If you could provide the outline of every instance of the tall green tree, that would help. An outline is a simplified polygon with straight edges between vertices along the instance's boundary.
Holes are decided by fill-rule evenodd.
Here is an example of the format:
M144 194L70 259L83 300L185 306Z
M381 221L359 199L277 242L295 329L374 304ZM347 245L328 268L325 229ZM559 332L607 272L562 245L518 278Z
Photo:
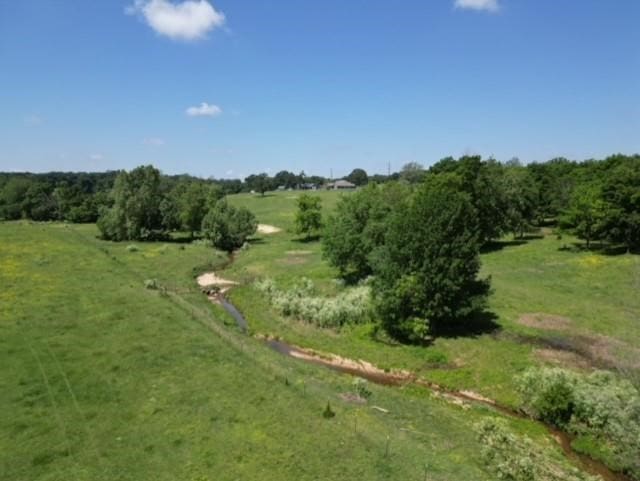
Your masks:
M537 208L538 190L530 172L524 167L516 162L509 162L505 165L502 177L502 193L504 197L505 210L503 214L506 218L503 220L504 230L512 232L515 236L524 237L525 232L533 227L537 213Z
M602 238L604 227L604 223L609 209L602 197L601 187L596 184L580 185L573 190L568 209L563 214L560 219L561 226L571 228L579 238L585 240L587 249L591 248L591 242Z
M313 233L318 231L322 228L321 198L317 196L313 196L306 194L302 194L297 200L297 210L295 218L295 225L296 233L301 234L305 234L306 239L309 239Z
M323 233L322 245L323 255L331 265L338 268L342 277L355 280L364 278L373 273L370 255L376 248L383 244L388 218L395 206L399 205L411 191L404 183L390 182L383 185L371 184L349 195L342 196L332 214L328 217Z
M385 241L374 254L373 261L375 275L372 289L375 306L385 330L397 338L415 341L421 340L442 330L468 321L475 311L485 306L490 282L477 278L480 267L477 214L469 195L462 191L459 178L454 175L431 176L418 189L414 195L397 208L389 219Z
M130 172L122 171L116 179L112 193L114 206L104 211L98 221L98 226L104 238L111 240L143 240L150 239L158 235L163 229L160 207L162 196L160 188L160 171L152 166L139 166Z
M640 155L630 156L614 156L606 160L608 167L603 182L603 199L608 205L607 213L604 222L605 235L609 241L626 245L629 251L640 251Z
M208 210L209 192L209 187L201 182L190 182L178 200L178 208L180 224L183 229L190 233L192 239L195 232L201 229L202 221Z

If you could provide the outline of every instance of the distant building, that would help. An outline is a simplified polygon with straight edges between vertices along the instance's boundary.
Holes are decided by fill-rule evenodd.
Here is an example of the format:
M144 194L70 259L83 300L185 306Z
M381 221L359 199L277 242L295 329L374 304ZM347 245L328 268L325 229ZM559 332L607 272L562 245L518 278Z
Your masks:
M351 189L355 189L356 185L351 182L348 181L343 179L341 179L334 182L328 183L326 186L327 189L340 190Z
M300 184L300 189L303 190L317 190L317 185L314 183L302 183L304 184Z

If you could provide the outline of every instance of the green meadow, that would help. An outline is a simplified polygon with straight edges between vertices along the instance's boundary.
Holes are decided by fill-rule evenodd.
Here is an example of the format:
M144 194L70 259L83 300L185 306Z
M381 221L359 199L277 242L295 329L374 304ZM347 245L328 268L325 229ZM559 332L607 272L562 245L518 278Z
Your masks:
M210 248L195 244L161 243L116 244L97 240L95 226L19 222L0 224L0 472L6 480L152 480L320 479L369 479L423 479L426 463L430 479L490 479L479 459L480 447L470 426L477 419L497 415L485 408L464 409L434 398L422 389L371 386L370 406L343 400L352 389L352 378L318 367L308 366L270 351L261 342L240 334L225 313L202 297L193 278L198 271L214 268L226 259ZM558 460L562 456L540 426L515 420L513 426L541 441ZM336 415L330 420L321 416L328 401ZM156 279L160 289L145 289L146 279Z
M382 337L371 325L348 326L338 331L318 328L304 322L279 316L251 284L257 279L268 276L284 287L295 284L303 277L309 278L328 296L343 288L335 279L337 273L322 258L320 242L304 242L292 232L296 197L287 192L264 197L247 195L232 196L230 201L250 208L257 216L259 221L283 228L281 233L258 236L247 251L241 253L225 274L243 284L229 295L249 320L254 333L276 336L294 344L353 358L364 359L387 369L400 368L411 370L424 378L454 389L472 390L512 407L521 403L514 387L514 377L533 365L555 365L581 370L605 367L636 378L640 365L640 327L637 322L640 308L640 257L628 254L612 256L580 250L577 240L568 235L558 236L547 229L524 240L503 239L482 255L482 276L490 276L493 290L488 311L491 317L486 327L471 335L438 338L428 347L400 345ZM322 197L325 216L344 193L325 191L317 193Z
M470 404L459 406L416 386L386 387L369 384L369 403L354 402L353 378L285 357L267 348L257 337L243 335L222 308L207 301L194 280L199 273L213 270L240 283L228 296L249 321L250 334L276 336L296 345L368 361L386 369L409 369L421 377L454 389L469 389L513 407L519 403L513 377L532 365L551 364L586 370L601 361L630 376L637 362L640 265L638 257L601 255L573 250L573 239L549 234L520 243L505 242L483 255L483 273L492 277L492 327L473 336L439 338L430 346L401 346L377 333L371 324L326 330L279 315L253 285L253 281L269 276L285 288L309 277L326 296L345 288L322 258L319 241L303 242L292 231L297 193L283 192L274 195L233 195L229 202L251 208L260 222L282 228L278 234L258 234L226 269L227 256L199 242L113 243L99 240L96 226L21 222L0 223L0 478L11 480L238 480L373 479L490 480L473 427L478 420L503 416L487 407ZM507 419L513 431L530 436L548 457L561 464L568 462L551 436L536 422ZM344 193L319 191L326 215ZM328 402L336 417L322 417ZM598 345L598 351L589 352L589 343ZM157 289L146 288L152 279Z

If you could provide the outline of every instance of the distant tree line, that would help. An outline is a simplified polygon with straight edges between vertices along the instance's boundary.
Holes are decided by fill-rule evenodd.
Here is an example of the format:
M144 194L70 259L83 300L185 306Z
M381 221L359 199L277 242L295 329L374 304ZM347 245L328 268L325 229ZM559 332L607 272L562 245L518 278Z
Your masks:
M575 234L589 246L595 241L617 244L634 251L640 248L640 156L613 155L603 160L577 162L558 157L544 163L521 164L517 159L502 163L492 159L483 160L478 156L466 156L456 160L450 157L441 160L428 169L415 162L406 164L399 172L388 175L368 175L363 169L357 168L344 178L358 186L395 181L410 185L420 184L427 176L445 173L456 174L462 189L469 197L478 216L480 242L485 243L509 233L522 237L533 227L553 223ZM101 173L0 173L0 219L11 220L23 218L41 221L97 222L102 210L112 208L116 199L111 193L120 172L113 171ZM204 208L202 189L215 191L214 197L243 192L263 193L278 189L297 189L312 185L321 186L330 179L282 170L272 176L262 173L241 179L201 179L186 175L169 176L158 174L156 181L160 199L159 213L145 214L162 218L164 229L184 229L193 233L198 232L200 215ZM199 199L195 204L186 199ZM192 206L190 212L184 204Z
M29 219L39 221L66 221L76 223L84 223L97 222L102 207L111 207L114 200L110 193L120 171L110 171L102 173L66 172L32 173L0 173L0 220ZM330 180L316 175L309 176L302 172L296 174L286 171L280 171L272 177L265 173L249 176L244 179L203 179L184 174L171 176L159 174L159 189L163 195L170 192L175 201L187 184L213 187L221 196L252 191L262 194L279 189L299 189L310 184L321 186ZM346 179L359 186L367 183L368 178L364 169L355 169ZM186 196L194 196L198 187L192 187ZM377 182L383 182L385 178L377 176ZM165 202L165 214L171 215ZM170 225L178 225L175 220Z

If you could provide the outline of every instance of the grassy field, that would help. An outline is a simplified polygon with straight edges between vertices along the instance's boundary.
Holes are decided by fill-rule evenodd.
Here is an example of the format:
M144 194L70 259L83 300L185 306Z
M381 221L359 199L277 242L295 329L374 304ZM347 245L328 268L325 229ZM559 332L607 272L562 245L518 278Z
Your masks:
M249 250L241 254L226 274L244 283L230 294L232 299L246 315L254 332L280 337L292 343L349 357L364 359L386 368L406 368L425 378L456 389L470 389L515 407L521 402L514 388L514 377L532 365L549 364L581 369L600 367L619 369L624 373L637 373L640 356L640 327L638 323L640 312L640 258L630 255L606 256L574 249L575 238L566 237L559 239L550 233L519 242L504 240L482 256L483 276L491 276L493 289L489 311L495 316L493 328L472 336L439 338L430 347L402 346L377 337L372 325L348 327L338 331L320 329L306 323L281 317L273 311L252 285L252 280L268 276L284 287L298 282L301 277L310 277L327 295L341 289L335 281L336 272L322 260L320 242L301 242L290 230L296 201L291 195L277 194L267 197L241 195L232 197L231 202L251 208L261 221L285 228L282 233L260 236ZM321 192L325 214L333 207L341 194L334 192Z
M0 479L13 480L152 480L423 479L426 462L430 480L493 479L481 468L480 447L470 426L478 419L498 415L483 407L465 409L435 398L422 389L370 386L372 397L368 407L345 401L341 396L353 390L352 378L282 357L251 337L242 336L222 311L199 294L193 275L218 265L226 259L204 245L171 243L117 244L96 240L96 227L18 222L0 224ZM551 456L563 462L557 447L541 426L525 421L510 421L515 430L527 433L548 449ZM247 257L273 248L270 240L247 251ZM321 415L329 400L337 417L327 420ZM155 279L165 289L151 290L143 287L146 279ZM326 267L318 267L318 277L330 274ZM250 320L269 321L251 312ZM386 414L369 406L374 405L390 410Z
M344 395L353 391L352 378L319 367L306 365L268 350L259 340L240 334L229 316L200 293L194 279L198 273L222 268L228 257L200 243L111 243L98 240L95 226L18 222L0 224L0 479L23 480L165 479L200 480L271 479L424 479L425 463L431 480L494 479L483 466L472 424L496 413L484 406L457 406L416 387L392 388L370 385L372 398L367 406L350 402ZM512 378L529 366L551 362L586 369L594 359L546 346L578 346L599 343L600 355L622 364L633 363L640 332L637 327L639 260L632 256L608 257L559 249L572 241L549 236L520 243L506 243L483 255L484 272L492 277L495 290L490 303L500 329L470 337L442 338L429 347L400 346L376 335L371 324L330 331L277 315L251 282L268 275L285 288L305 277L312 278L323 293L330 296L344 287L335 281L336 272L322 260L319 242L302 242L292 231L296 195L288 192L264 196L233 195L230 202L251 208L262 222L284 228L279 234L258 235L223 275L243 282L229 296L249 320L252 333L276 335L294 344L370 361L385 368L407 368L427 379L458 389L470 389L514 406L519 403ZM511 428L532 437L558 463L567 463L556 444L540 424L510 419ZM344 193L320 192L327 213ZM328 400L337 416L329 421L321 417ZM160 289L145 289L146 280L155 280Z

